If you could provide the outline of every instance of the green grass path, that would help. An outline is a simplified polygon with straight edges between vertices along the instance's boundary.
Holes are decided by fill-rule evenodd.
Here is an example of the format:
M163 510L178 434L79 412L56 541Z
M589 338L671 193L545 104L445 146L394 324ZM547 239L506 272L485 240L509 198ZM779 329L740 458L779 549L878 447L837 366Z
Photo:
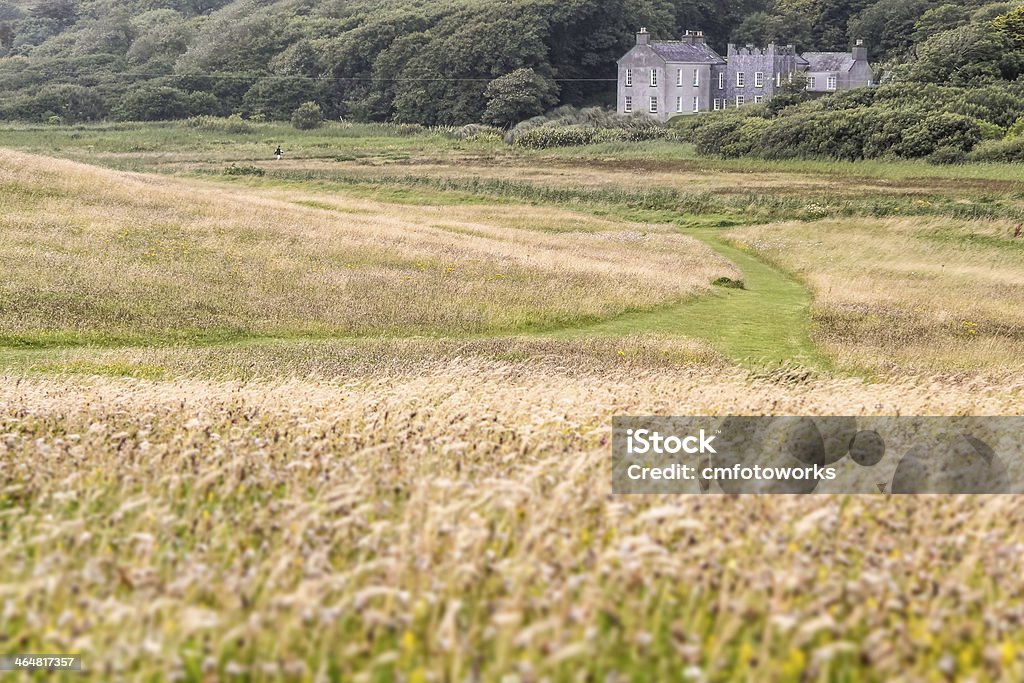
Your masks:
M730 243L722 237L720 229L688 229L683 232L701 241L742 270L746 290L717 288L714 294L656 311L631 313L592 325L565 331L556 336L597 335L622 335L650 331L706 340L721 353L739 364L751 367L787 363L823 368L828 363L816 350L809 336L810 323L808 311L812 296L799 282L783 272L765 263L749 252Z

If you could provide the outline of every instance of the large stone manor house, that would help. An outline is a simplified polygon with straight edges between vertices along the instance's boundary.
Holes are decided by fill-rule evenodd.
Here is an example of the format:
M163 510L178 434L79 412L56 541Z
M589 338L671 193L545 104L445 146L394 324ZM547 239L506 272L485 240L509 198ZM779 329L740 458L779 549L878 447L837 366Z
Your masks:
M863 41L858 41L851 52L807 52L799 55L794 46L770 45L766 48L728 46L727 59L721 56L707 44L703 32L688 30L681 40L652 42L646 29L641 29L637 36L636 44L618 63L617 111L622 114L645 113L663 122L674 116L701 113L768 101L783 84L790 83L796 74L803 74L809 91L826 93L871 85L874 78Z

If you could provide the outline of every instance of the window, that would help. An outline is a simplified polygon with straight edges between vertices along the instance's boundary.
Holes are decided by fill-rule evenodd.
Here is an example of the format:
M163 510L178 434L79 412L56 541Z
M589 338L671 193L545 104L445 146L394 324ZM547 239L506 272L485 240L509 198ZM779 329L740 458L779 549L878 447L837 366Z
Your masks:
M754 84L756 88L764 88L764 72L755 72L755 79Z
M657 69L652 69L650 73L650 83L651 87L658 87L658 74Z
M693 83L694 87L699 87L700 83L700 73L698 69L694 69L693 74Z
M793 82L794 78L794 74L791 70L788 75L788 81L791 85Z
M745 97L741 95L737 95L736 98L736 106L737 108L742 106L745 102Z
M693 100L693 111L696 113L700 111L699 97L694 97Z
M633 74L632 69L625 69L625 86L630 88L633 84Z
M762 103L764 101L764 97L760 95L756 95L754 99L755 103L758 104Z
M807 80L807 90L814 90L816 86L816 77L810 75Z
M725 88L725 73L720 71L719 76L719 82L718 86L720 90L724 90Z
M833 91L837 89L837 77L833 76L829 76L827 80L827 89Z
M632 97L626 96L624 99L624 106L623 108L625 113L633 113L633 106Z
M677 69L677 73L676 86L679 87L683 87L683 69Z
M736 77L736 85L739 89L745 87L745 72L737 72Z
M656 97L651 97L650 100L649 111L653 114L658 113L658 101Z
M779 72L776 75L776 87L781 87L782 83L782 74L783 73Z
M676 100L676 112L678 113L682 113L683 111L683 98L681 97L677 97Z
M719 111L721 108L721 100L717 98L714 101L713 105L714 111Z

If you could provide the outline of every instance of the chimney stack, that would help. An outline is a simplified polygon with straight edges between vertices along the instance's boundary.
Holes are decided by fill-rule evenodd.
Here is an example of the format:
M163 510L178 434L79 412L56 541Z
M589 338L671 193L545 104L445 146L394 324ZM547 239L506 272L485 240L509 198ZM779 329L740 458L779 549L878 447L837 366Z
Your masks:
M686 30L682 38L683 43L692 45L694 42L694 34L691 30Z
M650 41L650 36L648 32L646 27L642 27L636 35L636 45L648 45Z
M852 51L852 56L855 61L868 61L868 51L862 39L856 40L855 46Z
M703 30L699 30L695 32L695 42L698 44L705 44L705 36Z

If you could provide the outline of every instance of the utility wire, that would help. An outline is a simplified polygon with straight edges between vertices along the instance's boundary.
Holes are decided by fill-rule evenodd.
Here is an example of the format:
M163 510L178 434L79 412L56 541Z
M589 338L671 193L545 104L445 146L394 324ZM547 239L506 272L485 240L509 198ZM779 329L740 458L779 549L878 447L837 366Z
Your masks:
M299 75L222 73L209 72L173 73L149 73L123 72L110 75L120 78L196 78L258 80L272 79L347 82L394 83L405 82L491 82L494 78L437 77L433 78L389 78L367 77L344 77ZM616 78L554 78L549 80L556 82L617 82ZM61 75L69 77L81 77L94 78L100 75L93 73L73 73L64 71ZM59 75L51 72L47 76Z

